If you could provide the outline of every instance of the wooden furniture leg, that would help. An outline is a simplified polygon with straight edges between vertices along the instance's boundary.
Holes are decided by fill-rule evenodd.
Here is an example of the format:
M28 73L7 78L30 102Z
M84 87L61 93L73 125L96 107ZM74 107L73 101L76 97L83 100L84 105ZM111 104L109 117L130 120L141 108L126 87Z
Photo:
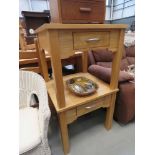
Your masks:
M67 155L69 152L69 144L68 133L68 129L67 125L65 112L60 113L58 114L59 116L59 120L60 128L62 143L63 145L64 155Z
M116 94L115 92L112 96L111 100L110 107L106 109L106 115L105 124L104 125L107 130L111 129L112 126L113 116L115 104Z

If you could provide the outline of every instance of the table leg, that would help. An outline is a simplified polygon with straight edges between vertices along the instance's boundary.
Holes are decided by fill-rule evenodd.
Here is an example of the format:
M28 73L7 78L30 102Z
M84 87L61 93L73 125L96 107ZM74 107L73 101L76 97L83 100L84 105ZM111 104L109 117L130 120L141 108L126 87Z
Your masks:
M108 130L111 129L112 126L113 116L115 104L116 94L117 93L113 94L111 100L110 107L107 108L106 115L105 124L104 124L106 129Z
M59 116L60 129L62 142L63 145L64 155L67 155L69 152L69 143L68 134L68 130L67 125L65 112L60 113L58 114Z

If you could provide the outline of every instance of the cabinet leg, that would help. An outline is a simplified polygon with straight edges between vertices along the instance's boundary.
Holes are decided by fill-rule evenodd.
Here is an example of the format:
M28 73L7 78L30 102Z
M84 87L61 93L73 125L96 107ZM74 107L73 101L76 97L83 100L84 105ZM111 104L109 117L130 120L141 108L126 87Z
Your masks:
M69 152L69 144L68 133L68 129L66 119L65 112L60 113L58 114L59 116L60 129L62 142L63 145L64 155L67 155Z
M108 130L111 129L112 126L113 116L115 105L116 93L112 95L111 104L110 102L110 107L107 108L106 115L105 124L104 124L106 129Z

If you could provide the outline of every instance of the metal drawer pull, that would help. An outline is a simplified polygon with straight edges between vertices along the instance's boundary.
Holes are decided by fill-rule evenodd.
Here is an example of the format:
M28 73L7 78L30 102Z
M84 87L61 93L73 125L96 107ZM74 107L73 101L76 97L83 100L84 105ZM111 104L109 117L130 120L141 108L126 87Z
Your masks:
M83 12L91 12L93 10L90 8L80 7L80 11Z
M85 107L86 109L90 109L96 107L96 105L92 105L92 106Z
M100 41L100 38L89 38L91 39L87 39L86 42L89 42Z

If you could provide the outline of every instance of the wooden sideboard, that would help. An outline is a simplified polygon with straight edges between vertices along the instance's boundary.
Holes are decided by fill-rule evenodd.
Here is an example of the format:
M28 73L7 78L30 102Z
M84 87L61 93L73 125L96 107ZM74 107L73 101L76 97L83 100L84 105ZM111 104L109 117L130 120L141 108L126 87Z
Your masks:
M57 23L104 23L105 15L105 11L106 9L105 4L105 0L50 0L50 6L51 16L52 22Z
M50 55L52 66L54 79L46 81L47 90L50 98L56 110L59 117L60 128L63 146L65 155L69 152L69 146L68 129L67 125L71 123L81 116L85 114L100 108L106 108L106 112L105 125L106 129L110 129L112 126L113 115L115 104L116 94L118 90L117 86L118 84L118 78L119 74L120 62L122 56L124 37L125 28L127 28L127 25L117 24L45 24L36 30L38 38L40 52L44 50L48 51ZM107 48L112 51L114 55L112 63L112 72L110 84L106 83L92 75L87 72L88 53L87 53L89 49L95 49L97 48ZM73 93L69 91L66 85L66 80L74 77L78 77L80 76L86 77L97 83L99 87L95 93L91 95L82 97L77 96ZM67 58L72 56L78 50L82 51L82 67L83 73L72 74L67 76L62 76L61 59ZM44 68L45 63L41 66ZM45 77L48 75L44 75Z

